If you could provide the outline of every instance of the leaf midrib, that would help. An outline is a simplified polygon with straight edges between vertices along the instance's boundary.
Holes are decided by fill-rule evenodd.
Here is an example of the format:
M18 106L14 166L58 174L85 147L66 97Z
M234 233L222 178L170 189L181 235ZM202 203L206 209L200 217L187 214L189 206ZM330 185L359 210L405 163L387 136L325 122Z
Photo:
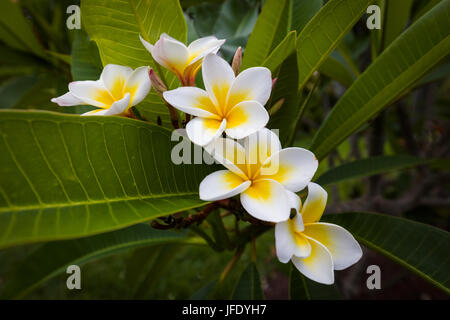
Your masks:
M142 197L143 196L136 196L123 198L103 199L99 200L77 201L72 201L65 203L54 203L43 205L14 206L14 205L2 208L0 208L0 214L12 211L25 211L30 210L43 209L62 208L67 207L82 206L100 204L108 204L118 202L124 202L138 200L142 200L142 201L154 199L166 198L188 196L192 196L199 194L196 192L184 192L186 193L181 193L161 194Z

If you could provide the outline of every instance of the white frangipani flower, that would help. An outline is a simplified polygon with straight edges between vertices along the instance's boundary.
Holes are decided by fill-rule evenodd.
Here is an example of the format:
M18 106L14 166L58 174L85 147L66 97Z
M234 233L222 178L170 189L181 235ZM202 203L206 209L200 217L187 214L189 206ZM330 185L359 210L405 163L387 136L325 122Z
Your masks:
M299 200L297 210L300 212L293 218L276 224L275 231L276 250L278 258L281 262L286 263L291 260L297 269L305 276L317 282L325 284L330 284L334 283L334 270L342 270L356 263L362 257L362 251L360 245L348 231L338 225L327 223L320 223L319 221L325 208L327 200L327 193L323 188L314 183L308 183L308 195L305 202L302 206Z
M151 89L151 85L149 75L149 67L140 67L134 70L128 67L111 64L107 64L103 70L99 80L95 81L77 81L69 83L69 92L59 97L51 99L51 101L61 106L86 105L91 105L100 108L83 114L84 115L128 115L130 107L134 106L141 102L147 95Z
M249 68L242 72L236 77L230 65L223 59L210 53L204 59L202 67L202 73L206 91L202 89L193 87L181 87L177 89L164 92L164 99L172 106L186 113L197 116L187 124L186 128L188 136L192 142L202 146L206 145L218 137L225 131L230 138L241 139L264 127L270 118L264 106L270 97L272 86L271 73L269 69L262 67Z
M183 85L195 85L195 77L201 66L203 58L210 53L216 54L220 48L225 42L225 40L220 40L213 36L206 37L197 39L188 46L164 33L160 35L160 39L153 45L151 44L140 36L140 40L145 47L151 54L154 60L161 65L175 73Z
M282 149L278 137L268 129L264 128L239 142L229 139L218 138L206 147L207 151L219 162L229 170L221 170L213 173L204 178L199 187L200 199L207 201L222 200L239 194L242 205L249 214L260 220L272 222L278 222L285 221L289 218L291 209L297 207L301 199L294 193L303 189L311 180L318 166L318 161L310 151L300 148L292 148Z

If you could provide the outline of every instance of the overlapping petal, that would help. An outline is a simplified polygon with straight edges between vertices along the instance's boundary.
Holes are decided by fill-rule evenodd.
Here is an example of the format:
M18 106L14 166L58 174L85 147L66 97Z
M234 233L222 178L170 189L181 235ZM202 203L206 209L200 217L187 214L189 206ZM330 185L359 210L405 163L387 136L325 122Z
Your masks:
M229 170L221 170L208 175L200 184L199 190L200 198L205 201L212 201L226 199L234 196L246 190L250 186L251 182L243 179Z
M311 246L311 252L309 256L305 258L301 258L294 256L292 257L292 261L294 265L302 274L311 279L317 282L324 284L334 284L334 267L331 253L329 251L325 246L312 238L308 238L309 243Z
M305 224L319 221L325 209L326 204L327 200L327 193L322 187L315 183L308 183L308 195L306 200L301 210L302 217Z
M239 74L233 82L229 92L227 104L229 108L233 108L237 104L243 101L250 100L257 100L261 105L265 105L270 97L272 85L272 79L270 70L263 67L254 67L245 70Z
M253 181L251 186L240 195L242 205L249 214L260 220L278 223L276 222L286 221L290 215L290 206L288 197L283 186L276 181L267 179L268 180L261 180Z
M218 119L222 119L217 115L217 111L211 101L206 91L199 88L193 87L180 87L173 90L163 92L164 99L171 105L180 110L186 113L196 116L205 118Z
M77 81L69 83L69 91L77 98L81 100L86 104L101 108L109 108L115 101L109 92L105 87L102 81L98 80L96 81Z
M217 138L222 134L226 126L226 119L220 120L205 118L198 117L191 120L186 126L186 131L188 136L191 141L198 145L202 146L206 145L210 143Z
M313 153L308 150L301 148L291 147L293 148L286 148L271 156L264 165L265 168L276 167L278 162L278 168L274 170L261 170L261 174L277 181L293 192L297 192L305 188L307 184L311 181L318 167L318 162ZM272 175L271 173L275 171Z
M269 120L269 115L266 109L257 101L245 101L241 102L234 107L227 115L227 123L226 134L230 137L236 139L240 139L244 138L249 135L264 127Z
M348 231L338 225L326 223L312 223L305 226L304 234L316 240L325 246L330 252L332 256L335 270L342 270L356 263L362 257L362 251L360 245Z
M216 105L222 110L226 107L226 104L229 90L235 78L234 72L229 64L223 59L213 54L209 54L203 59L202 71L203 79L206 90L208 93L210 98L213 102ZM222 116L226 115L222 111Z
M124 93L130 93L131 97L130 98L130 105L134 106L142 102L148 94L151 88L151 84L149 76L149 67L143 66L145 67L140 67L136 69L130 74L125 83L123 90Z
M205 150L218 162L237 175L244 179L248 180L246 159L246 155L245 150L241 144L233 140L225 138L218 138L213 141L205 147Z
M133 69L129 67L112 64L106 65L101 74L100 79L113 98L115 100L119 100L123 98L124 94L124 90L125 84L132 73L133 73Z

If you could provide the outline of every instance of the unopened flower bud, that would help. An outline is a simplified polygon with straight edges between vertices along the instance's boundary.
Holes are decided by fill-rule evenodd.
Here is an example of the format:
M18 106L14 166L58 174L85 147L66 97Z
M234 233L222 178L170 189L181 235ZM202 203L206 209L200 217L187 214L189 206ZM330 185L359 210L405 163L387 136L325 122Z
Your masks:
M240 69L242 62L242 48L240 47L238 47L233 58L232 64L232 68L236 76L239 74Z
M149 74L150 80L152 85L156 92L160 95L162 95L163 92L167 91L167 87L166 86L156 73L155 73L153 69L150 69Z

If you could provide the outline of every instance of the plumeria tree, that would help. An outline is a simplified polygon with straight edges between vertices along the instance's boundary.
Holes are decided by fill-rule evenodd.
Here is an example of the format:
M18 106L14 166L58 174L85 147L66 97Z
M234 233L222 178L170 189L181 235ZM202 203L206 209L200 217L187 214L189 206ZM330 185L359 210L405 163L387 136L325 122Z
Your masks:
M263 292L259 270L267 271L266 260L288 275L290 299L332 298L352 295L346 284L357 278L365 287L371 251L376 251L407 268L448 294L448 281L450 238L446 230L406 218L403 214L434 198L437 207L448 206L448 191L438 189L446 184L443 157L448 156L447 129L427 145L430 154L419 152L404 105L430 84L440 83L448 67L450 1L416 1L328 0L204 1L146 0L115 1L81 0L81 30L73 31L57 45L39 38L55 39L37 11L33 12L33 1L4 1L0 7L9 14L0 23L17 25L0 38L7 53L29 57L31 74L45 74L54 80L45 107L27 103L25 108L51 110L0 110L0 248L4 258L23 248L30 253L13 264L4 285L0 281L0 295L9 298L25 297L44 282L66 271L67 267L118 254L126 255L127 281L135 285L127 297L157 297L156 282L171 259L186 248L204 247L216 261L226 260L201 283L188 287L193 298L259 299L270 296L270 289ZM382 180L381 174L399 175L399 170L413 167L419 180L401 196L392 180ZM394 137L386 144L384 135L396 136L395 128L386 127L384 109L396 108L400 118L395 123L404 131L407 156ZM373 3L381 6L380 29L369 30L365 14ZM8 94L12 79L0 91L0 99L6 104L11 101ZM201 266L202 260L188 254L190 264ZM349 268L345 277L334 271ZM75 34L70 53L66 48ZM352 194L365 192L360 199Z

